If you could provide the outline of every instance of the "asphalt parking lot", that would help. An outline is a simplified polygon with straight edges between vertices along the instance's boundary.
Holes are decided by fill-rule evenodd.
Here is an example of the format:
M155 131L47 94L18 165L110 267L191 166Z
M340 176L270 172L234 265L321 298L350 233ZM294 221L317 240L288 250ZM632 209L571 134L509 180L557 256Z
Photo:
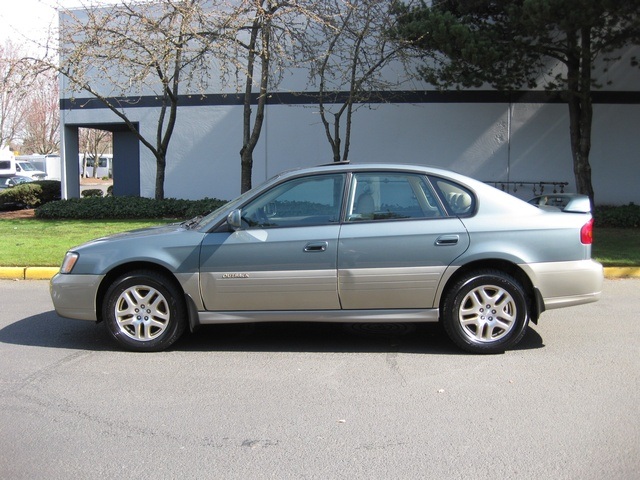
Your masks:
M320 479L458 478L463 479L640 479L640 339L637 313L640 309L640 279L606 280L601 302L544 313L539 326L531 326L519 348L501 355L477 356L460 353L434 325L275 324L212 326L187 336L170 351L151 355L122 352L108 339L102 327L86 322L62 319L53 312L46 281L0 281L0 478L15 479L121 478Z

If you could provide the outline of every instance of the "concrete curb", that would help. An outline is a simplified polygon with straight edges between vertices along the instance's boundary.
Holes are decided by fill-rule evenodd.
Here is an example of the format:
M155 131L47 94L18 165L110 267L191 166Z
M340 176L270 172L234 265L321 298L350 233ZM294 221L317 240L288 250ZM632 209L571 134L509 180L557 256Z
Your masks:
M59 271L59 267L0 267L0 279L15 280L49 280Z
M605 267L604 270L604 274L606 278L640 278L640 267Z
M49 280L59 271L59 267L0 267L0 279L11 280ZM640 278L640 267L605 267L604 272L605 278L611 279L618 278Z

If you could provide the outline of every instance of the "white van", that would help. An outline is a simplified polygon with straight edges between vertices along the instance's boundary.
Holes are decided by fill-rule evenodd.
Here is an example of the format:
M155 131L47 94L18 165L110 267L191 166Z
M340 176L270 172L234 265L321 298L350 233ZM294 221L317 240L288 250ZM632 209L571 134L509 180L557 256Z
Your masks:
M6 148L2 148L0 151L0 176L7 176L16 175L15 158L13 152Z
M29 161L23 160L15 160L15 169L17 175L29 177L35 180L44 180L47 176L46 172L40 170Z
M61 180L61 160L59 155L55 154L42 155L40 154L36 154L32 155L20 155L16 156L16 161L22 169L22 163L27 162L34 166L37 171L44 172L48 180ZM30 168L27 165L26 168ZM21 175L25 175L22 172Z
M0 176L6 177L11 176L23 176L28 177L34 180L44 180L47 176L46 172L40 170L29 161L25 160L16 159L12 151L7 148L0 150Z

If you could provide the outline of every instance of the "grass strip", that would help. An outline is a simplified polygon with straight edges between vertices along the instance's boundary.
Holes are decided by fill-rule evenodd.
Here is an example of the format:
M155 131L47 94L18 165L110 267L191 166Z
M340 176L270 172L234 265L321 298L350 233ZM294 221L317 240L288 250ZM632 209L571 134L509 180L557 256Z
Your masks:
M67 250L86 241L116 233L172 222L155 220L48 220L26 219L1 219L0 224L0 266L10 267L15 266L59 266Z

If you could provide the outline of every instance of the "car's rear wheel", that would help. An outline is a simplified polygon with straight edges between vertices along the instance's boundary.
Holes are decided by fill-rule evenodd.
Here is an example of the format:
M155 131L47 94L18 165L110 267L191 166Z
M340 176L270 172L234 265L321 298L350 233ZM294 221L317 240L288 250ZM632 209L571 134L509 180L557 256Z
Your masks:
M164 350L174 343L181 336L185 329L187 314L184 298L174 280L168 276L154 271L140 270L125 274L117 278L107 290L103 304L103 316L108 330L115 340L129 350L147 352Z
M459 279L449 290L445 298L441 319L445 330L453 342L465 350L474 353L500 353L518 343L524 335L529 319L529 308L524 290L518 281L511 276L499 271L483 270L469 273Z

